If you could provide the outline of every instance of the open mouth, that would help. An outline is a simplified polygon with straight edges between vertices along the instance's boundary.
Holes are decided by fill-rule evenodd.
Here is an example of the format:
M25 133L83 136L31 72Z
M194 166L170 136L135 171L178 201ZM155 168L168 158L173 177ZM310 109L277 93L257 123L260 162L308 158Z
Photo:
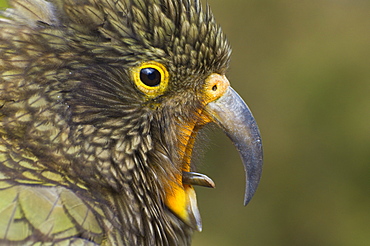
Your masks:
M193 147L196 135L201 127L210 122L215 122L218 126L222 128L226 135L230 138L240 155L243 163L246 177L246 184L244 200L244 205L248 204L257 189L261 175L263 158L262 143L258 127L252 114L248 107L240 97L230 86L226 77L218 74L211 74L205 84L204 95L205 99L204 108L200 114L200 121L191 124L187 124L182 130L184 138L180 138L182 155L182 174L177 177L176 184L171 185L171 189L166 192L166 204L169 209L187 224L198 231L202 231L202 224L196 200L196 195L193 186L195 185L213 188L215 185L212 179L203 174L192 172L190 165Z
M211 188L215 187L213 180L207 176L196 172L192 172L191 167L191 161L192 153L196 136L202 126L210 122L210 118L201 116L201 120L196 123L189 124L185 127L182 127L181 132L180 145L179 149L182 161L181 167L182 169L180 173L176 178L176 182L170 185L170 189L166 191L166 204L172 211L175 214L187 224L194 229L200 231L202 230L202 226L200 214L198 209L195 190L194 190L193 186L201 186Z
M184 185L199 186L210 188L214 188L215 184L212 179L207 176L206 175L191 171L190 163L191 163L192 152L194 145L195 140L197 135L199 131L203 126L212 121L207 117L205 117L202 115L203 116L201 121L202 123L195 124L192 131L188 132L187 135L188 136L183 157L182 174L182 184Z

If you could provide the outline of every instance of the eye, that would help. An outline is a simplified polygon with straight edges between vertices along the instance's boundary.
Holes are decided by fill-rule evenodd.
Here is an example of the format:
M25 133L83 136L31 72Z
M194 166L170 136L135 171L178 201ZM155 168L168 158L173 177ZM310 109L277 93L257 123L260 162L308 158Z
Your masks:
M159 71L157 69L153 68L142 68L140 72L140 79L145 85L153 87L159 85L161 81L161 75Z
M132 69L132 73L134 82L137 88L142 92L149 98L153 98L158 96L162 94L166 91L168 84L169 78L169 74L165 66L161 63L154 61L148 61L150 62L145 62L136 67Z

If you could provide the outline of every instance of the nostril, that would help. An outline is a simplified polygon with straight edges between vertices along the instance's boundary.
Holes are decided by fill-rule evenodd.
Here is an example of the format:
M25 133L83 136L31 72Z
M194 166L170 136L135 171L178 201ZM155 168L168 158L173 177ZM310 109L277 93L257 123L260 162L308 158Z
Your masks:
M205 99L205 104L206 104L215 100L216 100L226 93L229 87L229 82L226 77L225 75L221 75L219 74L213 73L206 78L203 85L202 92L206 100Z

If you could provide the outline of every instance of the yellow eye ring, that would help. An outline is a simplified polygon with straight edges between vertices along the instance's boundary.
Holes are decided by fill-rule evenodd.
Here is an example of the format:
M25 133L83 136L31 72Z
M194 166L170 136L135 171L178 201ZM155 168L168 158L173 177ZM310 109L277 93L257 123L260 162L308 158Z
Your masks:
M163 94L166 90L168 86L169 77L169 73L164 65L158 62L154 61L148 61L150 62L145 62L133 69L132 73L134 82L138 89L145 94L148 98L153 98Z

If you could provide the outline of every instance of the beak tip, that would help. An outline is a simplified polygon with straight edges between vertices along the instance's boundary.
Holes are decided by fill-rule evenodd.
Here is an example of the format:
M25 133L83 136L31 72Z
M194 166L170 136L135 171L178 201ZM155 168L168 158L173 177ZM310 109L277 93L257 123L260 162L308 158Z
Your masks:
M262 171L263 160L262 159L262 150L260 153L261 159L254 161L252 166L248 167L250 168L246 167L246 184L244 200L244 206L246 206L250 201L254 195L259 185L261 177Z
M254 195L255 191L255 189L251 190L250 188L247 188L245 192L244 201L244 206L247 206L251 200Z
M246 197L244 199L244 206L247 206L251 199L252 198Z
M251 200L255 193L256 189L258 185L258 184L253 188L251 187L246 190L244 198L244 206L247 206Z

